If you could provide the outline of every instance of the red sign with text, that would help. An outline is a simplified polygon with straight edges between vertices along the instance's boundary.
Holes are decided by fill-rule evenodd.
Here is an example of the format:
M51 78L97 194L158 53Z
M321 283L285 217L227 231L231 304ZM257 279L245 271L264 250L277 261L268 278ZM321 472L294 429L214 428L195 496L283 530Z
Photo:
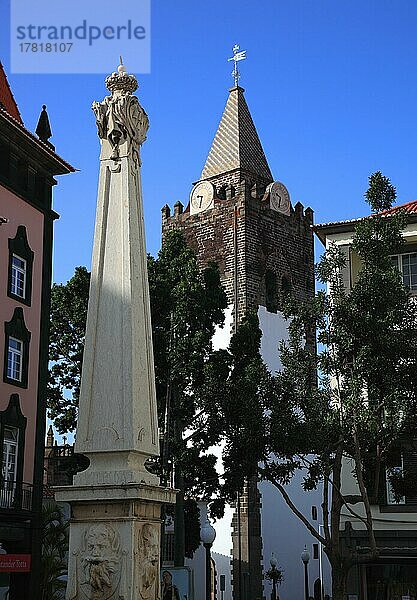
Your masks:
M0 572L29 572L31 567L31 554L0 554Z

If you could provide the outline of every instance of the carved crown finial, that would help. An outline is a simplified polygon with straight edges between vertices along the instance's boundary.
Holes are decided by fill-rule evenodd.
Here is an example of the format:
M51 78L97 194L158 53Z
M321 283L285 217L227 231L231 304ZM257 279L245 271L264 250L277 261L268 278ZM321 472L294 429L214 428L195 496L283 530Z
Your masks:
M135 76L126 72L126 68L123 64L122 58L120 55L120 63L118 67L117 73L113 72L111 75L106 78L105 83L107 88L112 94L117 91L130 94L136 91L138 87L138 83Z

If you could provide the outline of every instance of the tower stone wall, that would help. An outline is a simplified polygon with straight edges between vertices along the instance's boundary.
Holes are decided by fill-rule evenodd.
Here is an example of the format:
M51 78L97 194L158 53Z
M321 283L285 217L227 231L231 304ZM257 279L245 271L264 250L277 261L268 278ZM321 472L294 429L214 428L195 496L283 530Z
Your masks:
M185 210L178 202L171 216L168 206L162 210L162 237L174 229L182 230L188 243L195 251L202 268L212 261L218 263L222 283L227 294L229 305L233 307L234 321L238 325L248 310L257 310L258 306L272 305L271 309L279 311L286 284L290 287L293 295L301 300L314 294L314 254L312 230L313 212L299 203L286 215L270 209L269 196L264 185L252 185L244 180L225 187L222 179L217 186L213 208L194 215L190 214L189 205ZM235 600L245 600L262 598L262 538L260 512L261 508L261 499L256 480L251 480L247 484L240 500L240 524L236 507L232 524L233 560L233 591ZM272 273L276 280L275 298L267 298L266 273ZM239 591L239 581L243 589Z
M215 208L192 215L188 205L185 211L179 202L171 216L168 206L162 210L162 238L172 229L182 229L187 241L197 254L201 267L214 260L219 266L222 283L226 291L229 303L234 305L236 298L238 307L237 323L248 310L267 305L267 295L265 275L268 270L276 276L276 308L280 307L280 300L287 284L295 298L303 299L314 294L314 250L312 230L313 211L297 203L288 216L271 209L265 188L250 185L244 180L232 188L226 188L230 193L229 197L218 197L224 195L223 186L216 186Z
M298 202L293 208L289 200L284 208L280 203L287 193L282 184L275 184L241 88L235 87L230 90L226 106L198 184L205 182L212 184L214 197L206 199L205 210L201 200L196 212L190 201L184 210L182 202L175 203L173 213L167 204L162 209L162 239L172 229L182 230L188 243L196 253L202 269L211 261L218 263L222 283L227 294L228 304L232 308L234 329L238 326L248 310L257 310L261 306L273 313L279 313L284 295L290 293L299 300L314 295L314 278L313 211ZM261 512L261 496L256 478L246 482L244 491L236 503L232 526L233 557L232 562L234 600L260 600L263 595L263 586ZM275 342L270 331L266 330L262 334ZM282 196L273 196L275 185ZM278 354L278 339L275 348Z

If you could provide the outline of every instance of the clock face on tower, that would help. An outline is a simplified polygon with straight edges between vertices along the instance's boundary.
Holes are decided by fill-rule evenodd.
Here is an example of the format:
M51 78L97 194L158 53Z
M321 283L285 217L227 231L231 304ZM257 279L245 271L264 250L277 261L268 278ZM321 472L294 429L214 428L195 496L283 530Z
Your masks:
M214 203L214 187L212 183L205 181L195 184L191 193L190 198L190 214L195 214L203 211L209 208L212 208Z
M290 215L290 199L288 191L282 182L274 182L268 186L268 190L270 195L270 208L278 212L288 215Z

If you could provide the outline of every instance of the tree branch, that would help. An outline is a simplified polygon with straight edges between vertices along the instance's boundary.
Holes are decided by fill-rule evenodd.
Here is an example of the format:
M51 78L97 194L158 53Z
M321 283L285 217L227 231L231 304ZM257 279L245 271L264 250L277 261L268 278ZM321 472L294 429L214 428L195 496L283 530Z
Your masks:
M364 501L360 494L355 494L343 495L339 489L337 489L337 492L344 505L345 504L350 504L354 505ZM308 458L300 455L295 455L299 457L300 461L304 462L309 465L314 464ZM333 487L335 487L331 477L327 474L327 479L329 484ZM322 478L326 477L324 474Z
M202 427L195 429L193 432L186 437L183 438L183 441L186 442L192 439L199 433L202 431ZM204 409L202 409L192 418L195 420L196 420L205 413Z
M331 513L330 517L331 523L331 545L334 552L335 547L337 553L340 548L340 523L341 501L340 494L332 493ZM341 483L341 468L343 453L343 448L341 443L339 442L335 455L333 466L333 478L334 480L333 485L340 493Z
M361 495L357 494L352 494L344 495L340 494L344 504L348 504L353 505L363 502L363 499Z
M378 553L374 532L373 527L373 523L371 509L367 492L366 487L364 483L362 471L362 463L360 447L357 432L357 427L355 423L353 436L355 451L355 471L360 491L362 496L366 514L365 524L368 531L371 550L374 554L375 557Z
M353 516L358 519L366 525L368 520L357 513L345 502L343 504L351 514Z
M329 545L328 541L322 536L317 531L303 514L296 506L293 502L282 484L281 484L274 478L268 475L267 470L260 468L260 472L264 475L266 479L272 483L278 490L281 494L285 502L292 511L302 522L310 532L323 546L328 547Z

